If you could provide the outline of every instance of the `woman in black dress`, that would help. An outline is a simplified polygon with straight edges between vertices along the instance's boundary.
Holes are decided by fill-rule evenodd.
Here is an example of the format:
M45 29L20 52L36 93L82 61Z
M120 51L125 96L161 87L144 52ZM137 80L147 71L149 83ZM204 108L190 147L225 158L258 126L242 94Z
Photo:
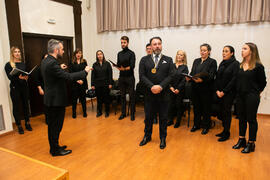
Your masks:
M95 89L95 90L97 97L97 112L96 117L98 117L102 115L102 106L104 102L105 104L105 117L109 117L110 105L110 97L109 93L113 83L112 76L112 68L109 62L106 61L104 54L100 49L96 53L96 61L93 65L92 68L93 68L91 76L91 83L92 87L90 88Z
M181 74L184 73L188 74L187 60L185 51L179 50L178 50L176 55L175 62L175 71L172 82L171 81L170 88L170 99L169 112L169 116L167 125L169 126L173 124L173 119L175 115L175 111L176 112L177 118L174 128L178 128L180 125L181 119L183 115L184 111L183 100L184 96L185 84L185 79L184 75Z
M257 112L260 101L260 94L264 89L266 85L266 77L264 67L261 62L260 59L257 47L254 43L246 43L242 48L242 54L243 60L240 65L240 69L237 76L236 89L237 87L237 97L236 99L237 103L237 107L239 118L239 139L236 145L233 146L233 149L238 149L244 146L244 149L240 152L245 153L249 153L255 151L255 144L257 133L258 127L257 116ZM247 122L249 125L249 139L247 145L246 143L245 134L246 136Z
M201 57L194 60L192 68L190 75L194 77L192 79L187 77L186 78L187 81L192 80L192 100L194 108L194 124L190 132L194 132L199 129L203 127L201 134L206 135L210 129L211 123L210 116L211 110L212 96L214 92L214 79L216 74L217 68L217 63L215 59L210 58L211 48L210 44L202 44L200 47L200 53Z
M222 120L223 130L223 131L215 136L220 137L218 140L219 142L226 141L230 136L230 129L232 117L232 110L231 112L233 102L235 98L236 90L235 85L237 74L239 70L239 63L235 58L235 51L233 47L228 45L223 48L223 60L220 64L218 68L217 74L215 82L216 82L216 94L219 100L220 119Z
M80 80L74 81L72 83L72 89L71 87L72 93L72 117L75 118L76 118L76 114L77 100L79 99L82 106L83 113L83 117L87 117L86 108L86 91L88 88L88 86L87 79L85 78ZM84 70L87 65L87 63L85 59L83 59L82 49L76 49L73 54L71 66L70 64L70 71L73 72L78 72Z
M25 123L25 127L28 131L32 131L32 128L29 122L29 102L28 104L29 99L28 84L27 85L28 76L21 73L13 74L15 75L10 75L10 73L14 67L21 70L26 71L26 66L24 62L22 62L21 57L21 52L19 48L17 47L12 47L10 51L10 61L5 65L5 69L7 76L10 81L10 95L12 100L13 108L13 114L16 124L17 125L19 134L24 134L24 131L21 125L20 108L21 103L23 107L22 107L24 115Z

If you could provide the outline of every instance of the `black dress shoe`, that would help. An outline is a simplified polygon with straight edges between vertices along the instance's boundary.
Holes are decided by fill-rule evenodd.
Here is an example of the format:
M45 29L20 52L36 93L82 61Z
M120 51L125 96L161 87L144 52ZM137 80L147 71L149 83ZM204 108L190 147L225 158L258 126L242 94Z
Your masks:
M87 113L83 113L83 117L87 117Z
M174 124L174 128L178 128L180 125L180 121L177 121L175 125Z
M28 123L26 123L25 126L28 131L32 131L32 128L30 124Z
M239 138L238 142L236 143L238 144L236 144L231 148L235 149L239 149L243 147L246 147L246 139L244 138Z
M76 117L76 113L72 113L72 118L75 119Z
M18 125L18 133L20 134L24 134L24 131L21 125Z
M223 130L222 132L215 135L215 136L220 137L224 136L224 132L225 133Z
M119 118L119 120L121 120L127 116L125 114L121 114Z
M223 142L229 139L230 135L225 135L223 136L218 139L219 142Z
M202 135L206 135L209 131L209 129L208 128L204 128L201 133Z
M59 148L59 150L55 152L51 152L51 155L54 156L64 156L69 154L72 153L72 150L60 150Z
M256 151L255 150L255 143L254 142L252 143L248 142L247 146L240 152L244 153L248 153Z
M108 116L109 118L109 113L107 111L105 114L106 119Z
M170 126L174 124L172 120L171 120L167 122L167 126Z
M131 115L130 117L131 121L134 121L135 119L135 115Z
M147 144L147 143L151 141L151 137L144 137L142 141L140 142L139 146L143 146Z
M195 126L193 126L191 130L189 131L194 132L200 129L199 127Z
M103 114L101 112L97 112L96 117L99 117Z
M166 146L166 139L164 138L162 138L160 144L160 149L164 149Z

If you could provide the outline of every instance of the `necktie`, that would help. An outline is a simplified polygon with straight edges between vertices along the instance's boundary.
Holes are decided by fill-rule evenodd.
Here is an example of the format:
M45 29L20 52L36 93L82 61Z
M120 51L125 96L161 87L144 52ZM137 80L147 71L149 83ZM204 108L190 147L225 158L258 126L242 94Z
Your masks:
M155 68L157 65L159 56L157 55L155 55Z

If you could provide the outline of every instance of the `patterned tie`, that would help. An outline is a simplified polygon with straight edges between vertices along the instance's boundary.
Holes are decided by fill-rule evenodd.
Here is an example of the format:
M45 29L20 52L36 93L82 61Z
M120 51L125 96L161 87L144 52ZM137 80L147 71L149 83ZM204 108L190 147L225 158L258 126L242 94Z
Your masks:
M155 67L157 67L158 60L159 56L157 55L155 55Z

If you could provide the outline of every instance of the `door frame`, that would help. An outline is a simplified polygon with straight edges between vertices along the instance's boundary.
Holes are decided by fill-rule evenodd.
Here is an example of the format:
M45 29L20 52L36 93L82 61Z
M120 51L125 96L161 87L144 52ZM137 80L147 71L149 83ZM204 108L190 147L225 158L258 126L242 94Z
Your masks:
M21 50L22 54L22 59L24 60L25 59L24 54L23 35L21 29L21 24L19 8L19 0L5 0L6 10L7 21L9 37L10 47L14 46L18 46ZM74 19L75 41L75 47L78 48L82 49L82 31L81 18L82 10L81 6L82 2L77 0L51 0L49 1L54 1L60 3L72 6L73 8Z

